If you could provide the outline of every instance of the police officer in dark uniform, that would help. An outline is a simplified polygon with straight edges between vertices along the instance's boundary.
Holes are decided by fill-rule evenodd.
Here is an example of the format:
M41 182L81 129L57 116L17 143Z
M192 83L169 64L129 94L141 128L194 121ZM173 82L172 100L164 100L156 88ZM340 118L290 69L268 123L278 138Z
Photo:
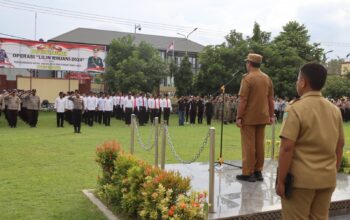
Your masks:
M211 125L212 115L213 117L213 107L212 100L210 99L206 102L205 106L205 110L207 122L207 125Z
M202 98L200 97L198 101L197 100L198 114L198 124L202 124L203 118L204 109L205 105L204 107L204 102Z
M84 102L82 98L81 98L79 93L77 92L76 91L75 95L68 98L70 100L73 102L73 120L74 132L77 133L81 133L81 128L82 112L84 108Z

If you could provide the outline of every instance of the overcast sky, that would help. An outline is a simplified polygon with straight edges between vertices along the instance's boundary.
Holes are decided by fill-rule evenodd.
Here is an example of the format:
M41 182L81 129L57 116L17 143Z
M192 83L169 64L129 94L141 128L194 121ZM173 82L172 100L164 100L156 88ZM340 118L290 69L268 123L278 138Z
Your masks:
M326 56L333 58L339 57L344 58L350 51L350 0L282 0L278 1L266 0L252 0L248 1L228 0L128 0L121 1L117 0L5 0L0 0L1 17L0 33L13 35L34 40L35 26L35 11L37 11L37 39L42 38L47 40L74 29L80 27L128 32L134 32L134 24L140 24L142 28L138 33L172 36L179 37L178 32L187 35L194 27L199 28L188 38L203 45L216 44L222 43L229 31L235 29L246 36L251 35L253 26L255 21L259 23L262 30L272 32L272 36L278 35L284 25L289 21L295 20L305 25L309 31L312 42L320 42L325 51L334 50ZM49 12L50 9L38 10L31 5L49 8L75 11L81 13L73 16L78 19L64 13L73 13L68 11L54 12ZM87 16L87 12L90 20L82 19L81 16ZM107 16L102 18L99 16Z

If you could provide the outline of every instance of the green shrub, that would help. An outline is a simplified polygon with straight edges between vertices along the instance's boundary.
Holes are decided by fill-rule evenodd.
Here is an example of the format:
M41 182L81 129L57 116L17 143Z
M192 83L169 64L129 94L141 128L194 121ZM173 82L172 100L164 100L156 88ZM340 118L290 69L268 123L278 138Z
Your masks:
M172 171L166 171L153 167L149 164L135 158L134 156L126 154L122 151L120 145L115 142L105 142L102 146L97 148L97 161L102 169L102 177L99 178L97 194L114 209L124 214L133 219L152 219L156 220L165 219L171 219L175 220L180 219L204 219L207 213L206 193L200 193L196 192L188 193L190 189L190 178L185 178L181 177L180 173Z

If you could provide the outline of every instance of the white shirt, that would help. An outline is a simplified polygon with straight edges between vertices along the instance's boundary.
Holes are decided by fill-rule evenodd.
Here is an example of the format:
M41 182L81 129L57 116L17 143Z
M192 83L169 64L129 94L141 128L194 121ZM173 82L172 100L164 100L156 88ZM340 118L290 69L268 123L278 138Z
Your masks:
M60 98L61 97L57 97L55 101L54 107L56 110L56 112L60 113L64 113L65 109L65 103L66 101L64 97Z
M90 96L88 96L86 102L87 102L86 105L86 109L90 111L92 111L96 110L97 105L97 101L96 97Z
M148 107L149 109L153 109L154 107L154 102L155 102L154 98L149 98L148 101Z
M164 98L163 100L162 98L161 107L163 111L164 109L165 108L170 108L170 111L172 111L172 107L171 100L169 99Z
M133 110L134 106L134 100L132 96L129 100L128 96L125 100L124 98L124 105L125 103L124 108L124 112L125 110L125 108L132 108Z
M69 100L67 95L65 98L65 108L69 110L73 110L74 106L73 101Z
M136 101L138 109L140 108L138 107L146 107L146 111L148 107L148 102L146 97L138 97Z
M105 98L104 101L104 110L107 111L113 111L113 107L114 101L112 97L108 98Z
M120 105L121 97L119 96L114 96L113 99L114 100L114 104L115 106Z
M156 98L158 99L155 99L155 109L160 109L161 105L160 107L160 99ZM153 106L153 108L154 108L154 107Z
M120 105L123 106L125 105L125 97L123 96L121 96L120 99ZM126 97L126 98L127 98L128 97Z
M104 98L100 97L99 99L98 97L97 105L98 107L98 111L104 111Z

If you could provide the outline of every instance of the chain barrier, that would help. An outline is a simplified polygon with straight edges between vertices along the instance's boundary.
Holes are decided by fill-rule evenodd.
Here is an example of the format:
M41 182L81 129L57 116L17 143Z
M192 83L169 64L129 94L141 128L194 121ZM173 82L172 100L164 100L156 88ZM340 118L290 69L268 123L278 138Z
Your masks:
M149 136L146 146L143 142L139 131L139 128L138 123L136 119L137 118L132 119L134 120L133 122L135 126L135 128L138 144L139 142L140 147L147 151L153 150L152 149L154 146L154 139L152 145L151 143L152 139L155 128L155 127L153 124Z
M172 152L174 157L180 162L185 164L189 164L195 162L200 156L204 149L207 144L208 140L210 136L210 129L205 137L203 143L198 152L191 160L187 161L182 159L178 153L176 151L172 142L171 138L169 134L168 127L167 125L164 125L165 130L167 138L171 151Z

